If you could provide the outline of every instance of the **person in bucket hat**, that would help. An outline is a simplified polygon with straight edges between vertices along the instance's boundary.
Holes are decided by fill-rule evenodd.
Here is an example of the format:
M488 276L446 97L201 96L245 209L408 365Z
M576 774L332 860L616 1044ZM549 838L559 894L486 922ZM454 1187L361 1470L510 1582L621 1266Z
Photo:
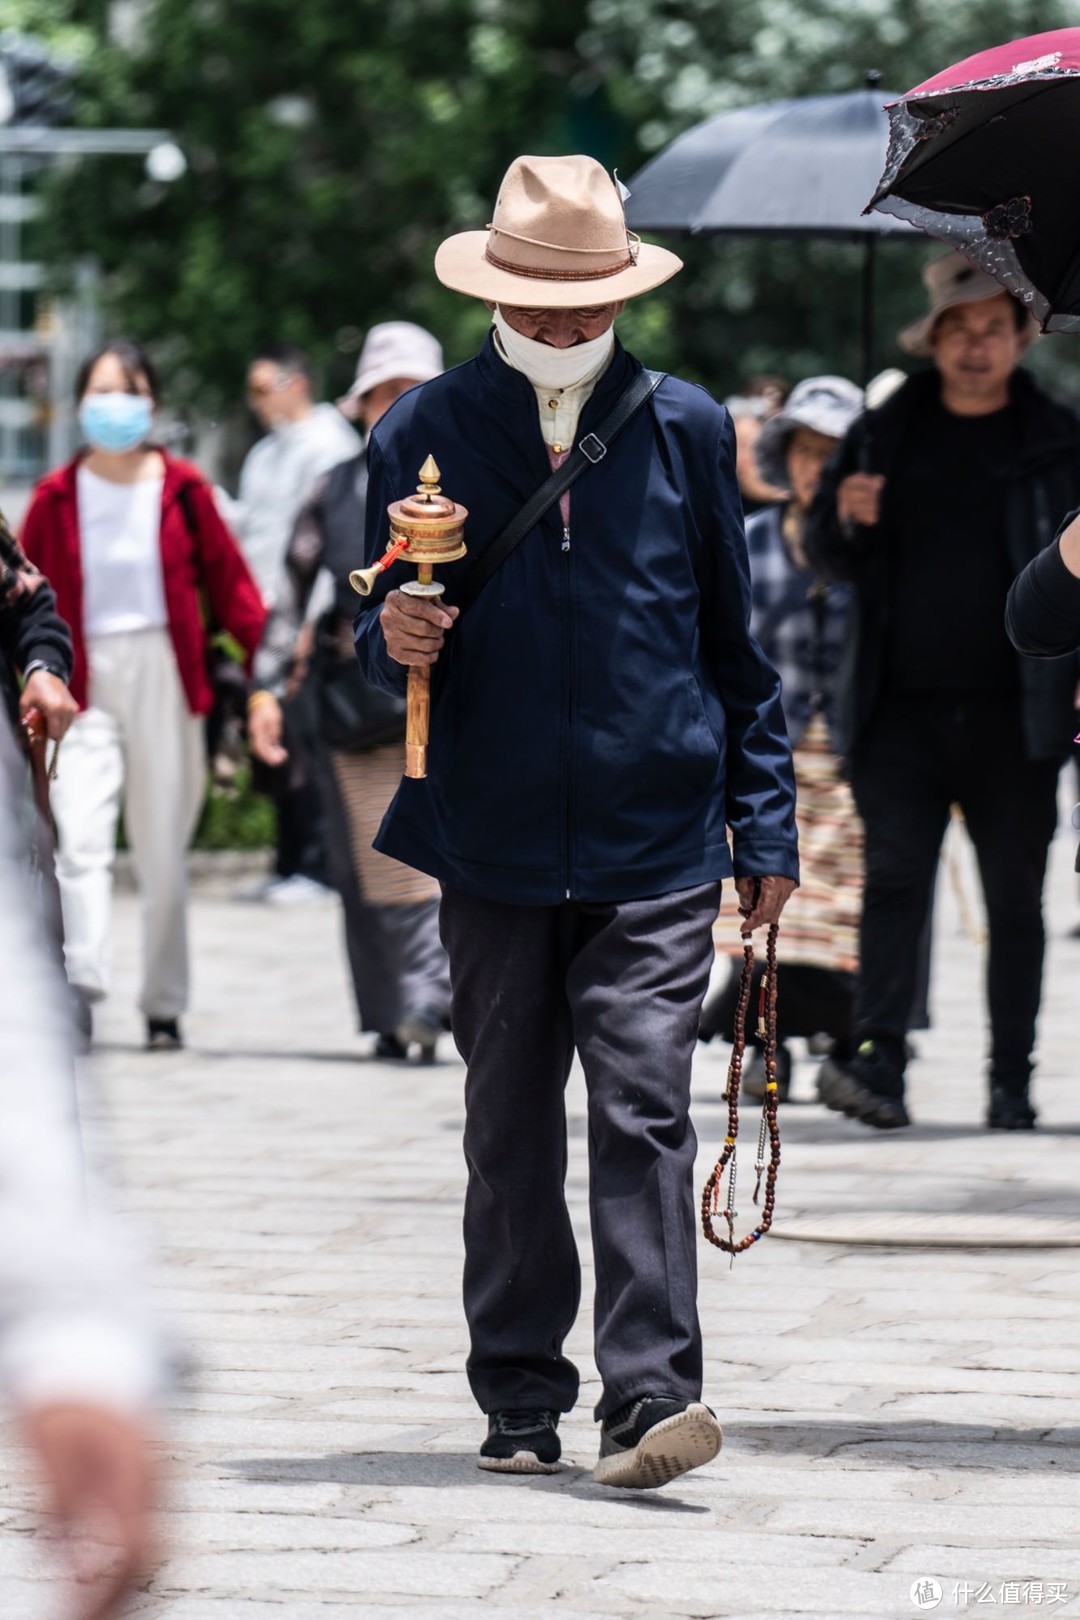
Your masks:
M854 796L865 830L866 865L852 1059L824 1062L818 1091L825 1104L880 1130L908 1125L906 1030L918 973L919 948L952 805L959 804L976 850L988 919L987 995L990 1030L988 1127L1027 1131L1037 1122L1029 1091L1044 953L1042 892L1048 845L1055 829L1057 776L1075 733L1075 662L1040 663L1017 656L1005 633L1005 608L1011 579L1051 542L1062 518L1080 499L1080 424L1073 412L1050 399L1021 364L1033 329L1027 312L991 278L951 251L926 267L928 311L900 335L901 346L934 362L853 424L823 478L805 534L809 559L825 576L854 583L852 643L841 701L841 732Z
M366 446L317 479L294 524L282 577L254 668L258 688L249 701L248 736L253 755L271 768L285 763L283 699L290 688L306 681L315 714L313 762L322 804L329 873L342 902L347 956L361 1030L375 1032L374 1056L382 1060L405 1060L417 1047L422 1061L434 1061L438 1040L448 1026L450 988L446 958L438 936L438 886L434 879L373 851L370 843L397 786L406 723L401 702L371 691L354 659L351 629L357 598L349 583L357 536L363 532L368 474ZM431 333L411 322L391 321L372 326L360 351L354 384L338 407L367 432L405 391L442 373L442 347ZM318 612L319 591L333 598Z
M428 778L403 780L376 846L442 882L441 929L451 962L453 1032L466 1062L465 1307L470 1336L467 1376L489 1426L479 1465L494 1472L554 1472L561 1456L557 1422L577 1401L580 1375L563 1348L579 1307L580 1269L564 1195L567 1149L564 1089L576 1051L586 1075L595 1274L595 1353L601 1379L599 1483L632 1487L659 1486L716 1455L721 1429L702 1397L702 1342L696 1302L695 1140L689 1117L690 1073L722 881L734 877L747 931L776 920L798 877L792 768L776 675L748 633L750 593L730 416L703 390L670 377L652 378L619 344L612 326L625 300L655 289L680 269L677 257L628 233L618 184L590 157L521 157L509 167L488 229L452 235L437 251L435 271L446 285L489 304L494 325L476 358L405 396L370 437L367 561L374 564L387 547L387 502L412 493L424 458L435 455L445 491L468 509L468 559L441 570L447 596L435 605L406 596L385 573L357 619L357 653L370 680L400 693L410 664L434 665ZM563 468L581 475L558 495L484 583L470 591L470 575L525 504Z

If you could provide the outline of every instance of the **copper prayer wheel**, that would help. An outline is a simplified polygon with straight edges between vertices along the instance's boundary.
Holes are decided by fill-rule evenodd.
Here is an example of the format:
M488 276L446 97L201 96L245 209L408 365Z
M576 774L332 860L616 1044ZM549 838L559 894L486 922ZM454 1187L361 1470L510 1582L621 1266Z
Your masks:
M440 598L446 588L433 579L433 567L460 559L466 554L463 532L468 510L442 494L439 484L440 470L430 455L421 469L416 493L388 506L391 542L382 558L370 568L351 572L350 582L360 595L370 595L378 575L399 559L418 565L417 580L404 582L400 589L408 595L430 599ZM425 665L409 666L407 696L405 776L416 779L425 777L430 715L430 667Z

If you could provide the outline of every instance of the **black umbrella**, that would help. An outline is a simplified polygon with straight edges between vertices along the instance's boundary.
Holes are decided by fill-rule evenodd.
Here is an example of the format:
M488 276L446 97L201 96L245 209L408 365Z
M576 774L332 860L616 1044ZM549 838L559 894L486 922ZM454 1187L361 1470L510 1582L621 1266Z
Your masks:
M917 87L890 109L891 138L886 168L870 206L910 221L963 251L1025 303L1047 331L1080 331L1080 171L1072 159L1072 144L1080 127L1080 27L1024 38L971 57Z
M884 164L890 127L883 103L890 98L877 88L878 75L870 74L864 90L837 95L775 101L718 115L687 131L656 156L631 180L626 219L633 229L659 233L821 238L862 242L862 363L865 382L873 372L875 254L877 239L888 235L923 240L904 220L862 212Z

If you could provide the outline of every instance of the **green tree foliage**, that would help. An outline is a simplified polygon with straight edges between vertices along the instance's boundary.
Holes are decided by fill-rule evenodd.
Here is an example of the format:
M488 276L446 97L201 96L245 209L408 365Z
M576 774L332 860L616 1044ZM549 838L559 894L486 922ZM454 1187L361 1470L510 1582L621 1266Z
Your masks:
M952 63L990 46L1080 21L1069 0L967 0L960 6L932 0L687 0L670 7L648 0L593 0L583 50L610 62L615 80L652 93L660 109L635 127L646 157L698 120L741 106L788 97L861 89L869 70L879 71L884 89L901 93ZM670 341L688 371L725 390L753 372L780 372L796 379L826 369L858 377L861 247L844 243L696 239L674 244L684 256L687 270L658 296L668 307ZM878 364L911 364L895 347L895 333L924 308L918 271L932 254L916 236L912 242L886 242L880 246L877 296ZM1080 392L1080 361L1071 360L1072 344L1053 341L1036 350L1036 366Z
M188 174L169 187L147 181L138 159L83 163L54 187L47 252L56 263L90 252L106 266L111 307L123 324L164 346L182 389L211 406L235 395L245 360L255 346L277 336L306 345L345 378L359 334L374 318L417 318L444 336L452 359L470 353L487 323L484 310L440 289L430 271L434 246L447 229L485 224L501 171L522 147L550 151L576 143L614 161L626 140L597 71L576 47L585 18L578 0L304 0L151 0L135 13L128 37L101 42L85 62L82 121L102 125L133 124L171 129L189 158Z
M345 382L360 334L373 320L408 316L433 327L455 361L473 350L487 324L484 309L438 287L430 268L434 246L448 230L485 225L503 168L520 151L586 150L627 175L667 139L711 113L762 99L858 87L871 67L899 91L976 49L1069 22L1066 0L967 0L959 7L928 0L423 0L130 0L114 7L74 0L0 0L0 11L33 9L39 25L77 35L83 50L82 123L168 127L189 156L189 173L168 188L148 181L137 158L81 163L55 181L45 249L58 270L90 252L105 266L111 316L159 347L178 392L212 410L236 396L245 359L254 347L276 335L307 345L327 369L330 389ZM643 356L727 390L749 371L778 369L790 375L857 367L857 249L828 244L697 240L683 244L687 272L624 316L624 334ZM919 250L896 245L883 251L881 330L889 335L919 307Z

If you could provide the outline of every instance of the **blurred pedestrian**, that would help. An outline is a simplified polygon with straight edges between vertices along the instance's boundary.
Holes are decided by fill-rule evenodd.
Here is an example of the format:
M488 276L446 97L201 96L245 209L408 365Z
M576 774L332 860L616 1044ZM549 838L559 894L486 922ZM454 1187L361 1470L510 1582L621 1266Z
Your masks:
M59 838L59 863L68 979L85 1004L85 1030L90 1033L89 1007L108 990L112 876L120 810L138 874L144 921L144 977L140 1001L149 1049L165 1051L182 1045L179 1018L187 1006L186 853L204 796L206 767L202 718L210 708L205 611L252 656L267 616L253 579L199 471L155 446L152 429L161 391L157 371L142 345L119 339L100 348L80 368L76 389L85 448L36 487L22 533L27 556L52 583L75 642L72 690L81 712L69 731L52 797Z
M18 770L11 739L0 730L0 1102L0 1378L44 1479L50 1521L77 1587L77 1598L65 1612L85 1620L103 1620L122 1611L127 1596L147 1577L153 1549L153 1516L159 1492L153 1451L156 1399L163 1381L164 1358L146 1311L129 1246L121 1232L88 1202L74 1110L72 1055L65 1036L64 990L58 969L44 946L18 854L16 820Z
M336 405L315 402L310 361L304 351L288 343L271 343L252 357L247 374L247 403L265 432L246 457L241 472L237 501L226 509L267 605L272 607L285 572L286 555L298 516L321 475L359 452L362 441ZM311 758L314 724L308 695L301 684L291 695L286 714L290 758L260 783L273 799L278 827L273 873L242 897L290 904L323 897L327 872L320 799Z
M249 703L249 735L253 752L271 767L284 763L281 699L291 681L310 680L316 716L316 763L324 804L330 874L343 901L347 949L361 1029L377 1031L376 1057L401 1060L415 1044L424 1058L432 1058L439 1035L449 1027L450 986L447 961L438 933L438 882L371 848L401 776L404 738L404 704L369 684L360 669L353 644L352 623L359 601L348 575L362 561L368 469L366 448L319 479L296 524L255 673L260 686ZM408 322L388 322L372 327L360 355L354 385L342 404L369 431L403 392L442 373L442 350L433 335ZM332 603L313 620L314 594L328 581Z
M626 299L661 284L682 267L674 255L629 236L616 184L597 161L577 156L518 158L505 176L489 229L458 234L439 247L435 270L444 284L489 303L495 326L477 357L403 397L369 442L368 562L384 555L388 502L413 493L421 464L434 452L448 491L468 509L469 562L445 568L446 606L403 593L383 574L357 620L357 649L368 677L388 691L404 692L407 664L436 666L427 778L404 780L377 837L378 848L442 881L441 927L451 963L454 1037L466 1060L465 1306L470 1328L469 1383L489 1422L479 1466L505 1472L553 1472L560 1457L558 1417L576 1404L580 1377L562 1347L578 1312L580 1271L564 1194L567 1154L564 1090L576 1048L588 1083L592 1232L596 1256L595 1349L600 1374L598 1483L656 1487L714 1457L721 1440L715 1416L702 1402L702 1342L696 1302L695 1139L689 1116L690 1075L722 880L734 874L747 932L776 920L798 877L793 782L776 676L747 631L750 595L730 417L699 388L648 374L616 341L613 324ZM513 547L497 540L529 504Z
M783 501L787 492L785 486L773 484L762 474L756 451L756 446L764 424L782 408L789 392L789 386L783 379L775 376L750 377L744 389L724 401L734 423L737 448L736 470L745 516Z
M862 391L844 378L824 375L799 383L780 412L767 420L757 441L758 470L768 484L788 490L786 502L756 513L746 524L752 588L750 631L781 678L783 709L794 752L800 856L800 887L786 908L782 960L779 972L777 1078L780 1100L789 1094L791 1071L790 1037L828 1034L834 1057L850 1059L858 926L862 888L862 831L848 785L842 775L836 737L836 687L848 636L851 587L821 582L807 562L803 542L806 517L825 466L862 407ZM742 956L726 987L711 998L702 1012L701 1035L732 1037ZM745 1093L756 1100L764 1096L765 1069L760 1047L742 1075Z
M824 1102L880 1129L904 1125L905 1022L912 1004L918 946L952 803L961 806L977 856L989 923L990 1127L1027 1130L1036 1122L1029 1091L1043 964L1042 886L1049 843L1055 829L1057 776L1074 734L1075 664L1020 659L1004 634L1005 601L1013 575L1051 542L1063 516L1080 498L1080 424L1073 413L1050 399L1020 364L1034 327L1028 315L989 277L952 252L927 266L928 313L900 336L904 349L935 363L854 424L824 477L807 529L807 555L825 574L855 582L855 632L845 696L844 744L867 841L853 1061L824 1064L819 1084Z

